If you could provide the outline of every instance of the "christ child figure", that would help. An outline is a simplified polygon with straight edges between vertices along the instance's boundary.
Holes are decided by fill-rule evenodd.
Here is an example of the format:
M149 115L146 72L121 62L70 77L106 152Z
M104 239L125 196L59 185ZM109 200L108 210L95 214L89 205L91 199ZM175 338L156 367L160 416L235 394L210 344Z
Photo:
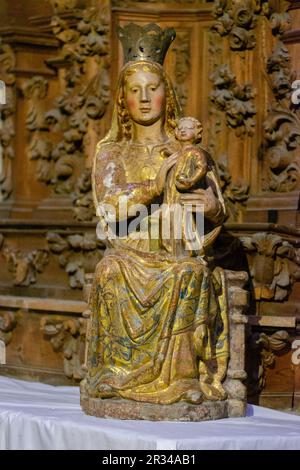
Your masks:
M208 165L205 153L197 144L201 142L202 132L202 125L197 119L190 117L184 117L179 120L175 133L175 137L180 143L180 148L177 154L176 162L174 166L168 174L166 187L164 197L164 201L170 208L174 203L174 207L179 207L181 193L195 189L201 188L205 189L206 185L206 174L208 170ZM168 251L179 256L187 254L187 249L190 253L194 251L195 241L191 244L191 240L196 236L196 245L200 250L201 242L196 230L195 221L190 217L190 222L187 223L188 217L184 208L181 231L173 225L180 219L173 215L173 224L171 221L171 236L169 241L162 242ZM178 233L183 236L181 240L177 238Z
M207 160L204 153L196 144L201 143L202 133L202 125L198 120L192 117L184 117L179 120L177 127L175 130L175 136L182 146L177 160L175 172L175 184L177 189L182 192L198 187L201 183L204 184L206 172L207 172Z

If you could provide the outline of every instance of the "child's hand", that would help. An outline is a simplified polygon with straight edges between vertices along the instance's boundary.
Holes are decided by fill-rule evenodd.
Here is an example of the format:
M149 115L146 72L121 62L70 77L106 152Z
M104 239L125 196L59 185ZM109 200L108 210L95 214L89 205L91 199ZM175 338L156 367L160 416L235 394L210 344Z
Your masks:
M175 184L177 188L178 189L182 191L183 190L191 189L197 182L197 178L193 177L185 177L185 175L183 174L179 174L176 179Z

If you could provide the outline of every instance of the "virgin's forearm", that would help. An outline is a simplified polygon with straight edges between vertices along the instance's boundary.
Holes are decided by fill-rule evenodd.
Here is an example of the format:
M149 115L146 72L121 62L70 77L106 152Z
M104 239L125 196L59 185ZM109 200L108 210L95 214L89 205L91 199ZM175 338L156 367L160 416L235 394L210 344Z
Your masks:
M101 207L105 207L106 212L111 207L111 212L115 212L117 221L128 217L127 211L136 205L148 205L158 196L155 180L148 180L141 183L129 183L125 185L115 187L106 192L100 203Z

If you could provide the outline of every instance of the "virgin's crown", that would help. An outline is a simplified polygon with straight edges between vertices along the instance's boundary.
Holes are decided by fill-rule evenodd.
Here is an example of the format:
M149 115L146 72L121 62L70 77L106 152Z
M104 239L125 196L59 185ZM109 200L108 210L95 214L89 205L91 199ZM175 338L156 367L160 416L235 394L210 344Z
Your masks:
M163 30L156 24L153 23L142 26L133 23L129 23L123 27L117 27L117 34L122 44L124 53L124 63L131 61L145 60L157 62L162 65L164 61L165 56L170 45L177 35L173 28L167 28Z

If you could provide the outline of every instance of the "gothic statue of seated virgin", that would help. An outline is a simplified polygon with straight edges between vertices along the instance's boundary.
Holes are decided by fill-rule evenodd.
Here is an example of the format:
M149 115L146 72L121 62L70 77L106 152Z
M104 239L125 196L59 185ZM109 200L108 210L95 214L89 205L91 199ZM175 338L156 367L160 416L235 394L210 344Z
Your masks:
M162 65L168 48L175 37L174 29L161 30L156 24L141 26L130 24L117 30L124 49L125 64L121 71L117 87L111 127L105 138L98 143L94 161L92 180L95 205L99 218L98 231L104 239L106 250L95 271L89 297L90 319L87 355L87 374L81 385L81 403L85 412L98 416L128 419L175 420L201 420L243 415L245 411L244 333L246 294L242 287L246 279L246 273L226 271L215 265L211 249L227 215L213 159L200 145L202 126L196 118L183 118L174 88ZM140 208L138 224L134 218L135 207Z

